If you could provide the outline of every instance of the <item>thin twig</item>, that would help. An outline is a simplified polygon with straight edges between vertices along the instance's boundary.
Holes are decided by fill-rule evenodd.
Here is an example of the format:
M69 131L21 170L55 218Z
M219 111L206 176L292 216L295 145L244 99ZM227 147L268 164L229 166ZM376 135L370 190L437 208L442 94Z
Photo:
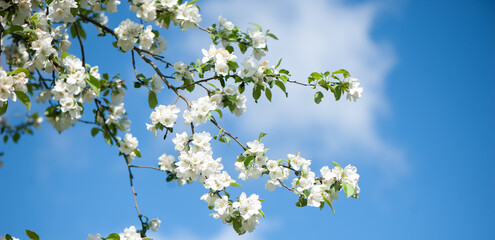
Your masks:
M210 122L211 122L218 128L223 132L233 139L242 147L244 151L248 150L248 148L241 143L238 139L238 138L233 136L233 135L226 131L225 130L225 129L220 126L215 120L211 119L210 118Z
M129 167L134 168L145 168L152 169L160 171L162 171L160 168L152 166L143 166L133 165L129 165Z
M280 179L277 179L281 185L287 189L288 190L293 192L294 190L285 185Z
M211 31L207 29L202 27L197 23L195 23L195 26L200 29L210 34L213 33Z
M85 70L86 69L85 60L85 53L82 41L79 30L77 22L73 24L75 28L77 37L80 45L82 58L82 66Z

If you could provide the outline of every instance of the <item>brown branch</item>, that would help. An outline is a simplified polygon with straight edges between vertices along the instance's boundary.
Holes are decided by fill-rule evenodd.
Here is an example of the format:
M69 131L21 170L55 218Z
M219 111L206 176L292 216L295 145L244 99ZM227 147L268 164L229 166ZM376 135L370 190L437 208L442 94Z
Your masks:
M197 23L195 23L195 26L199 29L204 31L210 34L213 33L211 31L203 27L202 27Z
M294 190L285 185L280 179L277 179L280 184L285 188L290 191L294 192Z
M80 45L82 58L82 66L86 71L85 58L85 53L82 41L79 30L78 24L77 23L79 22L76 22L72 25L74 25L76 32L77 37Z
M244 151L248 150L248 148L241 143L238 139L238 138L233 136L233 135L226 131L225 130L225 129L220 126L214 119L210 119L210 123L211 122L224 133L233 139L242 147Z

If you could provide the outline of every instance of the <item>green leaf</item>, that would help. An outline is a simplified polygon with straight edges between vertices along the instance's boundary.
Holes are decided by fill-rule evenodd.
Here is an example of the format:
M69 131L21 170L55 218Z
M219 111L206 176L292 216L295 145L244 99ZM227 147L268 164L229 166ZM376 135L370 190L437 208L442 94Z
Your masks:
M321 79L322 77L323 79L323 75L317 72L312 72L314 73L311 73L310 77L312 77L317 80Z
M282 57L278 62L276 66L275 65L275 69L279 67L282 61Z
M288 93L286 92L286 88L284 83L281 81L277 80L276 82L275 80L275 85L276 85L285 93L286 97L288 97Z
M265 218L265 216L264 212L260 209L259 210L260 214L264 217L262 218Z
M343 168L339 165L341 164L339 164L334 161L332 163L337 167L339 167L342 171Z
M347 70L341 69L333 72L331 73L333 74L343 74L344 78L346 78L350 76L349 72Z
M92 137L95 137L96 135L100 130L99 128L92 128L91 133Z
M262 30L261 26L255 23L249 23L252 25L256 27L256 29L257 27L259 31L262 32Z
M282 69L280 70L279 71L280 74L290 75L290 72L289 71L285 69Z
M157 97L155 93L156 92L150 91L149 92L148 99L149 107L152 109L154 109L158 103Z
M296 206L299 207L303 207L307 205L307 199L302 197L297 201L299 202L296 202Z
M8 234L6 234L5 237L6 240L13 240L13 238Z
M29 112L31 107L31 102L28 96L24 92L20 91L15 91L16 95L19 99L26 107L28 110Z
M337 102L340 98L341 96L341 87L336 87L334 91L334 95Z
M324 200L329 206L331 209L333 213L334 215L335 213L334 209L331 203L328 198L323 195L322 195Z
M70 34L72 38L75 38L77 36L77 32L74 24L72 24L70 28Z
M233 219L235 220L231 223L233 223L233 227L236 232L240 235L243 233L241 230L242 225L240 221L236 219Z
M315 103L319 104L322 100L323 99L323 95L321 91L319 91L315 93L314 98Z
M237 62L233 61L228 61L227 64L229 68L229 70L235 71L239 66L238 66Z
M19 31L23 31L25 29L22 26L14 25L12 26L7 29L3 31L3 36L5 36L11 33Z
M109 235L104 239L107 240L120 240L120 236L116 233L113 233Z
M265 95L267 99L271 102L272 96L271 90L268 88L266 88L265 91Z
M241 52L242 53L244 54L247 50L247 45L243 43L239 43L238 46Z
M86 81L89 85L95 92L97 96L99 95L101 86L99 81L95 77L90 74L86 74L86 78L85 79Z
M39 240L39 238L38 234L34 232L27 229L25 231L28 237L33 240Z
M244 161L244 164L247 169L248 167L252 162L253 160L254 162L254 158L251 154L250 156L247 156Z
M243 186L235 182L231 182L230 185L230 186L237 187L241 187Z
M141 158L141 154L139 150L135 148L134 150L133 148L133 151L137 157Z
M61 59L64 59L65 57L72 56L72 57L74 56L66 52L63 52L60 56Z
M355 191L354 187L350 184L346 182L342 182L342 185L345 193L347 197L348 198L353 195L354 195Z
M219 114L221 120L223 116L223 114L221 110L217 108L217 109L214 110Z
M7 110L8 105L8 101L6 101L1 103L0 104L0 116L4 114L5 114L5 113Z
M226 50L230 53L232 54L234 52L234 48L232 46L228 46L224 49Z
M190 2L186 5L191 5L197 2L199 0L194 0Z
M278 39L274 34L270 33L269 33L266 35L276 40L278 40Z
M261 140L265 135L266 137L267 133L261 132L259 135L258 141L261 142Z
M261 87L260 87L256 85L253 89L253 97L255 100L256 101L260 98L261 94Z
M104 134L104 138L108 145L109 144L111 146L113 145L113 141L110 135L108 134Z
M230 137L226 136L223 136L222 138L224 142L228 145L229 145L231 141Z
M26 76L29 77L31 76L30 71L25 68L18 68L11 72L11 75L21 73L21 72L25 73Z
M17 134L16 132L12 138L15 143L17 143L17 141L18 141L20 137L20 133L18 131Z

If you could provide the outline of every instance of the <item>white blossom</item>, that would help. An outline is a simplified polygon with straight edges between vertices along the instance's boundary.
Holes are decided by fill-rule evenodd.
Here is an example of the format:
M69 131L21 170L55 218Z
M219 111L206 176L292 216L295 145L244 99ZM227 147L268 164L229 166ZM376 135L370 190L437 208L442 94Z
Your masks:
M180 26L181 26L183 30L191 29L195 28L195 24L198 24L201 20L201 16L199 13L199 9L195 6L191 4L190 6L187 1L178 7L176 15L176 19L181 21L180 22Z
M357 78L350 78L349 81L349 92L347 96L347 99L351 101L352 100L356 101L357 99L361 98L363 90L363 88L358 86L361 84Z
M141 236L137 231L135 227L136 226L132 226L128 228L126 228L125 227L124 232L119 234L120 238L120 240L140 240L142 239Z
M161 223L161 221L157 218L155 218L151 220L149 224L150 227L153 232L157 232L158 229Z
M132 151L138 146L138 142L137 138L133 137L132 134L126 132L124 140L120 143L119 151L125 154L131 154Z
M180 111L181 110L174 105L160 105L155 108L155 110L150 114L150 118L153 124L155 124L159 123L166 127L170 128L174 125L176 121L178 116L177 115Z
M159 163L160 169L164 171L168 171L173 172L175 168L175 157L171 155L168 155L164 153L157 159L159 159Z

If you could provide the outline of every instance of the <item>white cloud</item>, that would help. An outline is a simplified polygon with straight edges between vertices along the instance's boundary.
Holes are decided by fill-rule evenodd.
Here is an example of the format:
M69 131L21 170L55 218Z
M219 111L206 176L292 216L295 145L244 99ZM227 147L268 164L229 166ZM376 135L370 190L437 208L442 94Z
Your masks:
M256 0L252 1L211 1L201 5L205 25L215 22L218 15L222 15L242 27L248 27L250 22L257 22L265 29L269 29L279 37L279 41L269 41L269 58L274 65L279 57L283 58L282 67L292 70L293 80L305 82L308 75L314 71L336 70L342 68L349 70L353 76L359 78L364 89L363 98L354 103L343 100L335 102L330 94L326 94L323 102L317 106L313 101L314 90L296 86L290 86L288 100L281 94L274 95L273 103L250 104L246 113L238 122L237 127L244 130L244 134L256 135L255 131L265 131L271 134L266 140L270 140L273 158L282 157L288 152L302 151L303 156L326 161L338 158L374 159L368 164L379 164L383 169L407 170L403 154L395 145L384 140L377 129L377 117L386 114L390 114L384 92L386 76L395 63L394 52L388 44L376 42L370 35L375 18L381 13L383 5L371 3L354 4L350 5L340 1L271 1ZM201 49L206 46L196 46ZM303 143L309 139L310 143Z

